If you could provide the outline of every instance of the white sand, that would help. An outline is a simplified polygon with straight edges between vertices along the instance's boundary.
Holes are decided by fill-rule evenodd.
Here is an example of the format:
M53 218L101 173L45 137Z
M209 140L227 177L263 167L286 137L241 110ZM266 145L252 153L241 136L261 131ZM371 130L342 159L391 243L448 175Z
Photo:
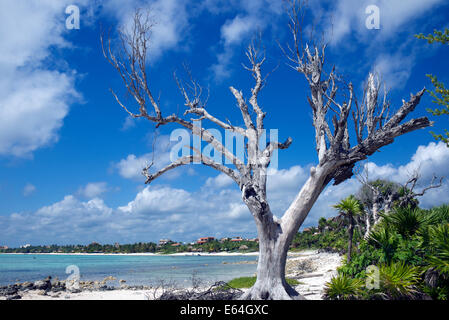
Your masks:
M310 300L321 300L326 282L330 281L331 278L337 274L337 269L342 263L342 256L336 253L329 253L323 252L319 253L311 250L302 252L295 255L292 253L287 261L287 268L286 277L295 278L302 283L294 288L307 299ZM298 267L302 264L308 266L308 270L303 271Z

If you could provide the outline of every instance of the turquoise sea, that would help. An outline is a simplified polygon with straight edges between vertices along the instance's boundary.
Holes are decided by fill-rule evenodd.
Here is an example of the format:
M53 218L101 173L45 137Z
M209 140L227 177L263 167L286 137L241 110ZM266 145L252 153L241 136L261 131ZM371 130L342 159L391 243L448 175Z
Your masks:
M161 279L165 282L175 282L180 286L190 286L192 282L192 276L206 284L221 280L226 281L236 277L253 275L256 271L256 264L238 263L244 261L256 261L258 256L178 256L99 255L15 254L0 254L0 285L8 285L16 282L35 281L51 276L60 279L66 279L71 275L66 273L66 267L74 265L80 270L80 280L102 280L108 276L113 276L118 279L107 283L110 285L117 285L120 279L126 280L128 285L148 285L160 283Z

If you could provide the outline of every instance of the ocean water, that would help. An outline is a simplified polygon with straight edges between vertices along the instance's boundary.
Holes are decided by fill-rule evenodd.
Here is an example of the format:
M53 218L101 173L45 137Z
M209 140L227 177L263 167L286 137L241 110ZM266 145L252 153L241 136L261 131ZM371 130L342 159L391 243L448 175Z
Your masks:
M40 280L48 276L57 277L61 280L68 278L74 272L66 269L70 266L77 266L70 268L79 270L80 280L102 280L108 276L116 277L117 281L109 281L107 285L118 286L118 280L123 279L129 285L152 285L160 283L161 281L175 283L179 286L186 287L192 285L192 275L203 284L210 284L216 281L227 281L236 277L255 275L257 264L238 263L245 261L256 261L258 256L164 256L112 255L58 255L54 254L48 255L42 254L0 254L0 285L6 285L19 282Z

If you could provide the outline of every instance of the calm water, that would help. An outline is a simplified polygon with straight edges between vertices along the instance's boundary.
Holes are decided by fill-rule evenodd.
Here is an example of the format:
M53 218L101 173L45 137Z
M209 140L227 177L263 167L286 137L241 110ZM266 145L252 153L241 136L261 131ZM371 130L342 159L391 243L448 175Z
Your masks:
M257 256L141 256L119 255L45 255L23 254L0 254L0 285L5 285L20 281L35 281L45 278L50 275L61 279L67 279L66 268L72 264L79 268L81 280L102 280L108 276L115 276L117 280L108 282L109 285L118 285L118 280L125 279L129 285L150 285L163 281L175 281L178 285L185 286L191 285L193 275L205 283L211 283L221 280L226 281L236 277L253 275L256 271L256 264L235 264L236 262L257 260Z

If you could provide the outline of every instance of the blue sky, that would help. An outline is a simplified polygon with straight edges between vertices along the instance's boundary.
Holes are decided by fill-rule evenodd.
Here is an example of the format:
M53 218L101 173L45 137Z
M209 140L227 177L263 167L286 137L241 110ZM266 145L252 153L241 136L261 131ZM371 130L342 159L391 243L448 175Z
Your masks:
M309 167L316 162L311 112L306 99L309 90L301 76L288 67L277 43L285 44L289 40L283 1L249 0L244 2L212 0L98 1L4 1L0 3L0 185L0 245L67 243L156 241L166 237L189 242L200 236L256 236L251 215L241 201L238 188L212 169L194 165L177 169L146 187L140 171L145 162L152 159L153 125L143 120L132 120L116 103L108 88L124 94L120 78L102 55L99 38L101 31L110 29L114 37L117 26L128 24L136 7L151 9L156 23L153 32L148 64L153 92L160 96L165 115L184 109L184 103L173 79L174 70L182 75L183 63L188 64L195 78L205 87L210 89L208 112L237 124L241 122L229 85L241 89L248 98L252 81L250 74L242 68L245 47L257 32L262 32L267 59L263 71L267 73L273 70L260 96L260 104L267 113L265 127L279 130L279 139L294 138L291 147L279 153L278 167L268 179L268 194L274 213L280 217L307 177ZM389 89L392 106L396 108L412 93L431 85L425 75L431 72L449 84L448 48L415 39L413 35L447 27L449 5L442 0L376 1L341 0L337 1L310 1L306 22L315 24L329 42L327 53L328 68L335 63L338 72L354 83L358 95L362 94L363 82L371 70L379 73ZM369 159L371 177L386 177L402 183L415 168L420 168L423 184L428 183L434 173L449 176L449 150L442 144L436 144L426 128L400 138ZM357 190L359 186L355 178L337 187L331 186L324 191L304 225L314 225L319 217L336 215L330 205ZM159 128L154 153L157 167L168 163L169 135L176 126ZM427 207L447 202L449 187L447 182L440 189L434 190L421 199L421 204ZM365 8L373 3L380 8L380 30L367 30ZM80 30L66 29L66 8L70 3L80 7ZM431 106L431 99L427 94L416 111L415 116L428 115L424 109ZM430 117L437 122L432 130L439 131L447 125L447 119ZM125 99L132 109L132 99Z

